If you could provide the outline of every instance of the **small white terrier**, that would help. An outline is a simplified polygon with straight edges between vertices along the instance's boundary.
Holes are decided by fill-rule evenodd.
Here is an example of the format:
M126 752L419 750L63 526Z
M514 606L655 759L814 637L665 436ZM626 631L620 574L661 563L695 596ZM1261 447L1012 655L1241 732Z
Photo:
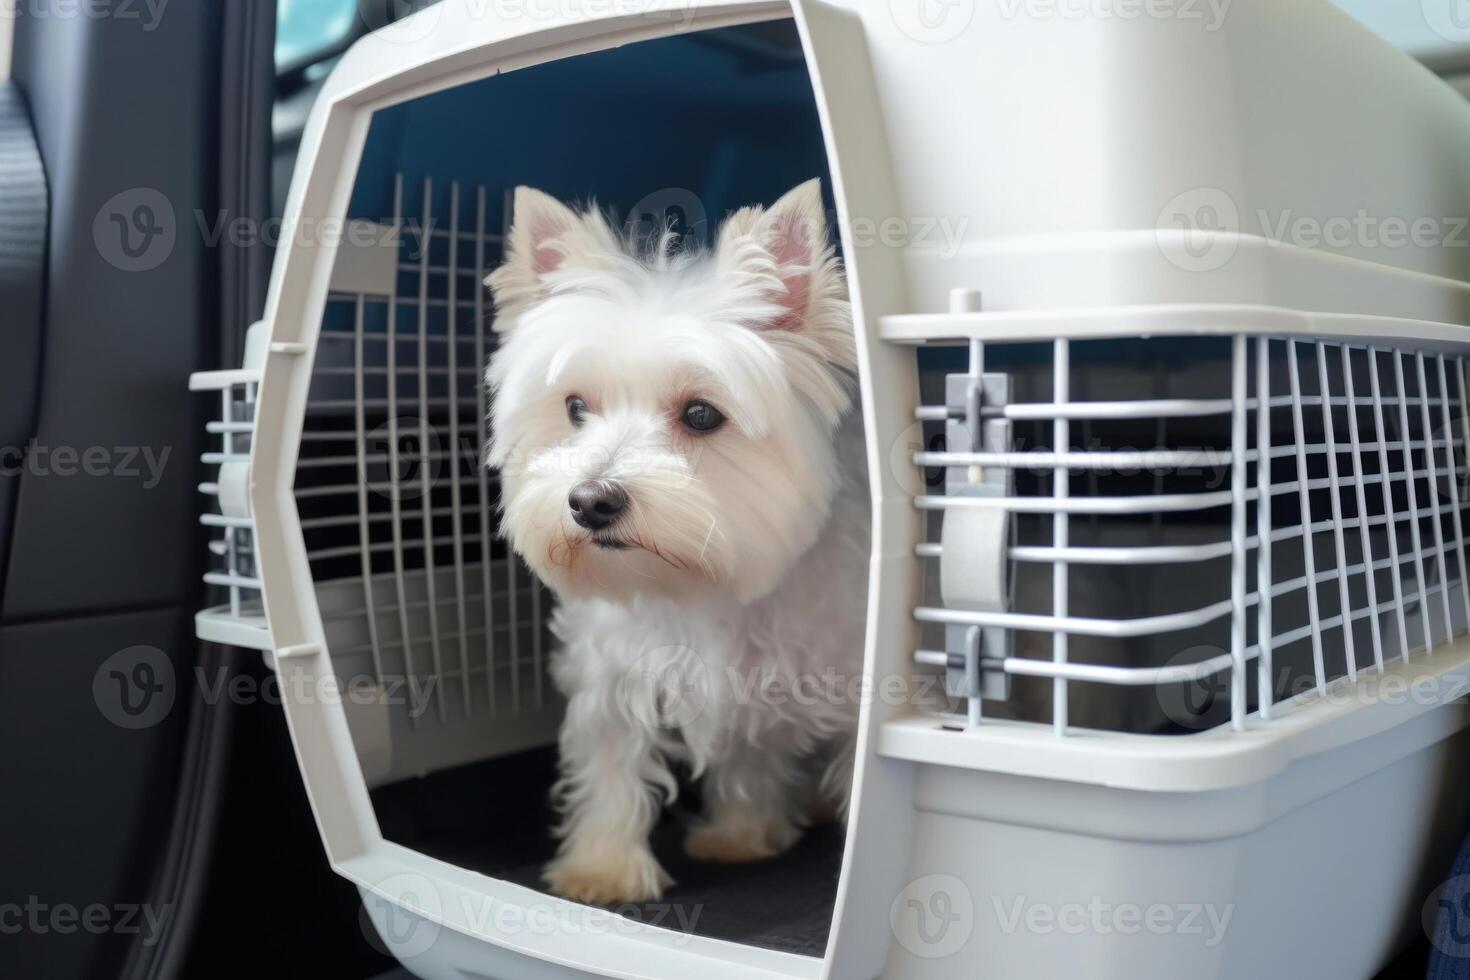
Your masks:
M672 882L649 849L648 834L678 786L671 767L683 766L701 782L705 813L686 838L686 851L697 859L737 863L771 857L790 847L813 820L846 810L860 691L870 523L861 427L852 407L856 350L844 278L829 242L817 180L795 187L769 209L745 208L728 217L709 252L673 251L668 234L648 249L624 239L596 211L578 212L529 187L517 189L505 263L490 276L502 341L486 375L494 394L488 463L501 471L504 534L560 599L551 627L562 642L551 669L569 704L560 737L558 854L545 879L561 895L602 905L654 899Z

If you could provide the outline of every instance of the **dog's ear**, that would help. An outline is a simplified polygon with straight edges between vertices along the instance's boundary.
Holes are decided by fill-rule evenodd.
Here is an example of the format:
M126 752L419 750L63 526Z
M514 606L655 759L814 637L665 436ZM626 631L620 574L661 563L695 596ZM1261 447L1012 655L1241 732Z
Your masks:
M830 249L819 179L814 178L791 189L768 209L746 208L734 213L722 226L716 251L723 266L737 274L762 279L771 286L766 296L783 310L766 328L802 331L812 320L814 305L841 288L841 279Z
M567 258L564 238L580 224L580 218L574 211L544 192L522 185L515 189L513 197L513 213L506 253L506 265L523 265L529 273L539 276L557 270Z
M484 280L493 292L498 313L496 329L505 329L514 319L514 314L547 293L546 277L568 267L596 267L600 259L617 251L616 237L596 210L579 213L544 192L525 186L519 186L514 190L512 222L505 246L504 262Z

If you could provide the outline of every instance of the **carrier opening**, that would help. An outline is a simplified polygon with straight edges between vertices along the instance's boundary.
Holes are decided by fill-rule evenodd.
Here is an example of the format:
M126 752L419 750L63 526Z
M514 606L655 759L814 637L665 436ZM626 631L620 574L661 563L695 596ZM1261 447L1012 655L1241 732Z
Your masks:
M383 835L397 843L498 879L545 890L541 872L555 850L549 801L563 703L547 671L556 642L547 626L555 599L498 533L502 498L497 474L480 466L488 432L484 366L496 347L491 296L481 282L503 257L515 186L531 185L562 201L595 203L634 237L674 230L685 242L706 245L726 215L817 176L830 188L815 101L793 21L783 20L675 35L517 70L379 110L373 119L351 196L349 233L338 255L319 340L294 490L329 647L338 676L382 693L368 704L348 704L349 722ZM694 795L687 786L678 808L667 811L653 835L654 850L678 883L661 901L618 909L639 922L791 953L821 956L826 948L843 845L839 830L819 826L778 858L739 866L693 862L679 846Z

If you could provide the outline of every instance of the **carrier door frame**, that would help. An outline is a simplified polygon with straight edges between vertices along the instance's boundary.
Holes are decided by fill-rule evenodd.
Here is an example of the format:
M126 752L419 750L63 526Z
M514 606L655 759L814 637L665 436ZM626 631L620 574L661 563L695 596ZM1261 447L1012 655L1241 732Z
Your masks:
M307 122L292 179L264 315L270 333L259 389L249 491L264 606L271 626L285 714L318 829L334 868L383 843L342 705L317 695L334 677L292 490L314 359L337 246L331 228L342 228L373 114L382 108L511 70L671 34L671 30L708 29L789 16L789 3L767 0L751 3L701 0L697 7L675 4L624 17L569 19L554 27L533 19L475 22L472 30L456 30L450 19L467 13L446 4L420 12L389 31L367 35L350 49L329 78Z
M833 186L858 346L859 376L872 507L872 554L870 558L864 664L865 694L861 710L851 809L824 976L844 980L882 975L893 936L889 911L905 884L913 819L913 764L883 757L877 752L882 725L908 710L888 693L913 675L905 654L918 644L911 613L922 583L913 547L921 538L920 516L891 461L890 448L915 440L914 408L919 404L918 374L912 352L881 340L880 318L910 309L900 249L872 239L858 240L853 233L853 217L875 220L902 215L864 22L856 11L821 0L791 0L821 120Z
M651 961L669 957L710 977L867 977L880 973L888 945L887 908L907 856L910 763L877 759L877 726L886 715L864 707L851 840L846 850L829 951L824 962L645 927L638 939L611 938L597 949L597 962L575 936L523 938L498 934L462 915L466 901L488 897L513 904L532 892L422 857L382 838L341 700L321 694L335 682L293 490L314 359L337 248L329 228L342 228L373 115L379 109L507 71L681 32L796 17L803 39L833 171L858 318L870 470L886 481L873 489L885 541L874 553L865 665L871 678L878 649L884 663L913 644L900 635L914 601L911 551L914 516L905 497L877 461L899 411L880 421L870 396L887 384L903 404L916 404L916 373L898 348L877 344L878 316L904 311L896 257L876 249L860 258L848 233L843 187L856 187L867 213L892 195L885 151L853 166L846 182L839 176L833 126L843 142L843 160L884 144L872 122L873 99L850 93L839 108L823 97L821 64L835 84L872 92L859 19L830 6L806 8L783 0L677 0L668 6L617 17L455 23L464 13L445 2L403 21L406 30L442 13L445 22L417 37L369 35L351 48L329 78L303 133L263 319L268 326L251 453L249 500L256 531L256 554L284 712L314 818L333 869L366 891L418 909L436 925L571 969L621 976L642 975ZM434 889L443 907L432 917L406 890L402 880Z

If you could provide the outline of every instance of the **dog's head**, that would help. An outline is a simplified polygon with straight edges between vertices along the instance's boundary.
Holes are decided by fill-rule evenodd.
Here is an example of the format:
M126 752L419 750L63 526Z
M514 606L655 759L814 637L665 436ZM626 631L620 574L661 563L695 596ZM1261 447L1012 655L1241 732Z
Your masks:
M504 534L545 581L564 594L626 599L645 593L684 597L715 591L746 601L765 595L822 531L841 475L832 433L851 403L855 345L843 276L828 240L817 180L795 187L769 209L745 208L726 219L712 250L673 254L668 237L644 249L616 234L597 211L576 212L536 190L518 188L505 262L486 280L494 292L501 343L486 374L493 393L488 463L501 471Z

